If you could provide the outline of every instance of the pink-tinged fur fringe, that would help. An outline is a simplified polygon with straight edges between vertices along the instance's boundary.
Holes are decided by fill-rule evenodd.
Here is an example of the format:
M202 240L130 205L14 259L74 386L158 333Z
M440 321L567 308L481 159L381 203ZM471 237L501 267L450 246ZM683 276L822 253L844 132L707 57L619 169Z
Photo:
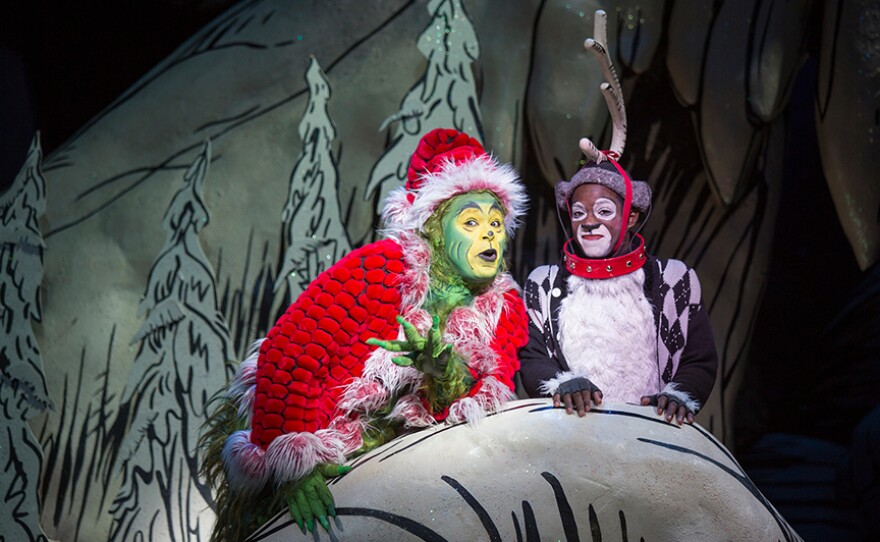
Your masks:
M250 442L250 430L238 431L227 438L222 454L230 487L238 492L251 493L259 491L271 481L277 485L298 480L306 476L318 465L324 463L344 463L346 454L353 452L362 446L361 430L363 425L358 421L339 417L327 428L314 433L302 432L285 434L274 439L266 450Z
M305 477L318 465L324 463L344 463L345 459L346 441L350 439L350 435L345 435L334 429L322 429L314 433L302 432L284 434L277 437L269 444L265 454L265 460L266 468L276 484L295 481Z
M406 269L401 279L400 287L402 312L419 310L424 303L429 289L429 273L431 261L430 250L427 241L415 233L406 231L389 230L384 233L399 244L404 255Z
M448 423L459 423L465 421L472 423L478 422L488 414L499 411L505 402L515 398L513 391L507 386L493 377L484 377L480 390L473 396L460 399L454 402L450 407L447 419Z
M368 414L382 407L387 401L389 397L388 391L382 383L366 378L360 377L351 380L345 387L339 399L338 408L342 413L357 412Z
M409 210L412 204L408 199L409 193L405 187L401 186L391 191L386 199L382 212L382 223L387 227L399 231L408 230L403 225L409 221Z
M497 196L506 210L505 225L508 235L512 236L519 223L519 218L525 213L527 206L527 195L512 166L498 163L491 157L486 155L461 163L449 162L436 172L426 175L421 188L413 192L415 199L411 203L407 197L410 193L403 187L394 190L386 200L382 216L386 228L419 232L427 220L441 203L456 195L468 192L484 190L490 191Z
M347 455L357 450L363 445L362 434L365 424L361 418L351 419L343 417L335 417L328 426L327 431L332 431L336 432L336 437L343 443L343 453Z
M234 433L226 439L221 456L226 469L227 481L231 489L237 492L251 494L259 491L268 483L269 475L266 469L265 452L262 448L250 441L251 430L241 430Z
M227 389L227 397L233 401L238 405L237 409L239 417L244 420L250 425L252 413L256 382L257 364L261 344L266 339L260 339L252 344L249 350L246 359L241 363Z
M427 410L418 395L414 394L410 394L404 396L399 399L392 411L387 417L392 420L403 420L405 429L413 427L420 428L427 427L436 424L436 421Z

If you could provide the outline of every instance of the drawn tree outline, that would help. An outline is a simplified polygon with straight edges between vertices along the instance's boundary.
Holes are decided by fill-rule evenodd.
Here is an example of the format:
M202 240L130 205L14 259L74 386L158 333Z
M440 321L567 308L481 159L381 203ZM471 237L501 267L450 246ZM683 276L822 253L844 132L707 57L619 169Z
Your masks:
M475 82L471 65L479 56L479 42L460 0L431 0L427 5L432 21L418 39L417 48L428 60L425 72L403 99L399 111L385 119L379 129L380 133L394 123L386 151L373 167L364 195L365 200L373 200L377 217L381 215L383 203L391 190L404 184L410 157L422 135L434 128L454 128L485 141Z
M198 235L210 220L201 194L211 155L211 145L208 141L184 176L184 185L174 196L163 218L166 241L150 272L145 294L138 309L138 315L147 317L131 341L140 344L122 399L120 415L128 419L128 431L121 444L117 464L122 472L122 484L111 509L114 519L109 540L131 540L141 536L146 540L205 540L209 538L213 517L207 510L214 504L209 489L198 477L199 455L197 443L199 429L206 416L206 406L212 394L226 383L226 366L230 356L230 343L226 323L217 303L215 274L202 250Z
M352 249L340 216L338 193L338 170L332 147L336 134L336 129L328 113L328 104L332 93L329 81L315 58L311 56L305 76L309 91L309 99L299 127L302 150L292 171L288 198L282 213L282 256L279 261L279 269L274 285L277 306L296 298L315 277ZM273 307L272 315L277 313L277 307Z
M41 169L42 153L38 133L32 141L23 166L9 189L0 198L0 298L0 405L3 422L0 438L0 483L2 498L0 505L0 523L3 527L2 540L48 540L40 524L42 505L39 491L43 457L43 449L27 421L46 411L50 404L42 359L32 326L32 320L41 322L40 286L42 281L44 244L38 221L45 211L46 187Z

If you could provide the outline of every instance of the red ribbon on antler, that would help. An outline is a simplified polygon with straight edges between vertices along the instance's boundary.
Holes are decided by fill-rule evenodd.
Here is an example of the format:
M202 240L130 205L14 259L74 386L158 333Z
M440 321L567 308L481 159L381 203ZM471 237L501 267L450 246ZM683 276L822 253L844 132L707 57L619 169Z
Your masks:
M616 244L612 250L612 254L616 253L622 244L624 240L632 205L633 191L631 178L617 161L620 156L618 153L608 150L603 150L602 152L608 160L617 170L623 178L625 183L625 194L623 210L623 225L622 232Z

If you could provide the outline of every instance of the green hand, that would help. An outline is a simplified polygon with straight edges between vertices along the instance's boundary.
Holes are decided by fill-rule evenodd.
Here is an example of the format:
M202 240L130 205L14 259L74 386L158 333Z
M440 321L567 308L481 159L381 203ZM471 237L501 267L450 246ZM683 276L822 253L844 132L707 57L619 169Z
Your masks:
M418 370L436 376L444 373L452 346L443 342L439 324L439 318L434 316L431 328L426 337L422 336L414 325L407 321L402 316L398 316L397 320L403 328L405 340L392 340L388 341L371 338L367 340L367 344L378 346L390 352L405 352L405 355L392 358L393 362L400 366L413 366Z
M332 465L320 465L296 484L291 495L287 498L290 515L304 533L313 531L316 519L325 529L329 530L328 516L334 518L336 514L332 495L326 483L326 479L345 474L351 470L350 466Z

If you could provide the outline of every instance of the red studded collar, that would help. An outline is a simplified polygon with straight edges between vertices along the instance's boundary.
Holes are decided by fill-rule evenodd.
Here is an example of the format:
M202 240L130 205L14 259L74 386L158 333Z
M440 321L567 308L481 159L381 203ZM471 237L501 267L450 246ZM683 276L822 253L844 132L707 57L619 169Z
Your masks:
M645 244L641 235L636 234L637 246L634 250L624 255L602 259L590 259L580 257L574 254L570 247L573 239L569 239L563 246L565 268L572 274L580 277L592 279L606 279L626 275L640 269L646 261Z

